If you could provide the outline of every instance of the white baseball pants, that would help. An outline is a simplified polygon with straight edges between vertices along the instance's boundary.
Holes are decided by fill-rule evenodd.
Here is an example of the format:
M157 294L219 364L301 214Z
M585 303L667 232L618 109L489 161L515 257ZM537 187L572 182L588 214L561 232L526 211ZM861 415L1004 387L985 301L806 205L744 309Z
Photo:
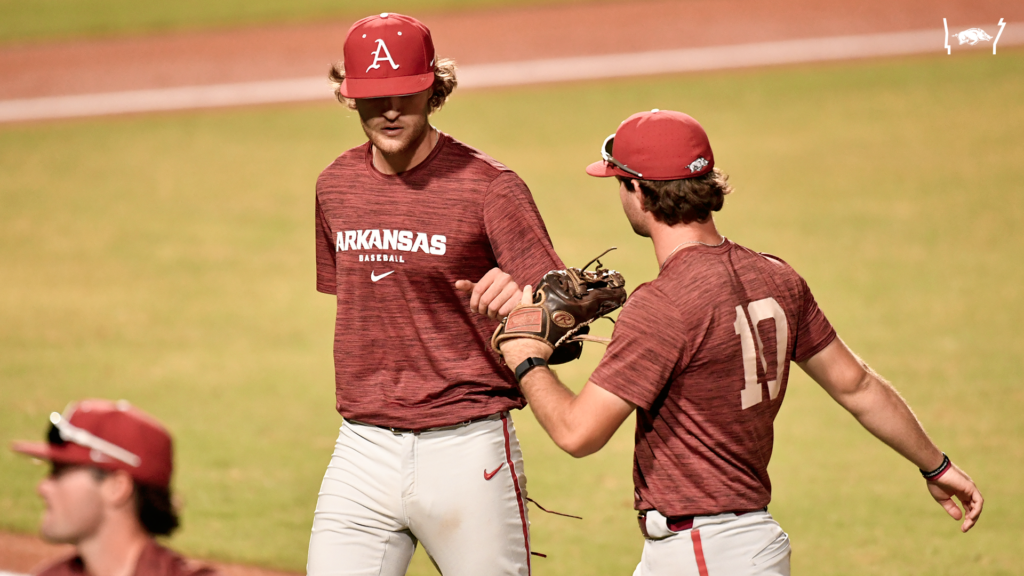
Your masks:
M676 532L669 530L664 516L656 511L651 511L647 513L646 525L649 536L645 541L642 558L632 576L789 576L791 551L788 536L767 511L750 512L738 516L732 513L695 517L692 529Z
M526 503L526 484L520 448L508 412L490 418L453 428L415 433L401 433L369 425L344 422L319 493L308 551L307 572L308 576L400 576L406 573L417 543L421 542L443 576L526 576L530 575L529 526Z

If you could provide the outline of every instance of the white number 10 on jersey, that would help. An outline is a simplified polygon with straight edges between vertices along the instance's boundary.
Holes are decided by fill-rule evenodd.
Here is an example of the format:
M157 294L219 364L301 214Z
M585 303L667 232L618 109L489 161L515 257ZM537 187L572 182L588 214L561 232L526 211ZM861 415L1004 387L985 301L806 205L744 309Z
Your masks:
M737 317L734 326L736 334L740 336L745 385L741 392L741 405L743 410L762 402L762 388L757 379L757 360L760 359L763 371L767 374L768 367L764 354L764 346L758 329L759 321L773 319L775 323L777 361L776 379L767 381L770 399L775 399L779 393L784 370L788 339L788 325L784 311L774 298L770 297L749 303L746 314L742 306L736 306ZM753 335L750 328L751 323L754 329ZM748 325L747 312L751 320Z

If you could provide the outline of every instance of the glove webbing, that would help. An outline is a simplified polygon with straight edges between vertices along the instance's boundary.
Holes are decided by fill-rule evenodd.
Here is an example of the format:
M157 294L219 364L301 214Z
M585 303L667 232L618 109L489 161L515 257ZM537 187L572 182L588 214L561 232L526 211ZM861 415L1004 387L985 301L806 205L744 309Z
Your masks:
M585 334L576 335L583 327L588 326L597 320L606 317L602 316L581 323L562 336L554 345L556 349L563 344L567 342L580 342L587 341L599 343L607 345L611 340L611 338L602 337Z

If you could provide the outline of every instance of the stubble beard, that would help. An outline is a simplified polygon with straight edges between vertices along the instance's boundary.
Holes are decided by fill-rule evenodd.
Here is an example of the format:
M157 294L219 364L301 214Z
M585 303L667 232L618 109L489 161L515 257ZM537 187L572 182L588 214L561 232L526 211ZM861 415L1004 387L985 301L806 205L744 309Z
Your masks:
M373 146L382 154L386 156L400 155L408 152L416 146L426 134L429 126L426 115L418 118L415 124L405 126L400 136L396 138L386 136L379 131L372 128L364 122L361 127Z
M650 237L650 233L648 229L642 224L634 221L630 218L630 223L633 230L636 234L642 237Z
M625 214L634 232L641 237L650 237L650 231L643 216L643 213L636 213L632 205L625 205L624 210Z
M48 510L45 514L39 530L41 537L46 541L57 544L77 544L84 539L99 530L99 516L82 518L73 518L61 517L52 510Z
M67 484L59 484L50 491L48 496L44 495L45 508L39 528L40 535L49 542L67 544L76 544L98 532L104 519L103 507L99 493L99 485L93 477L92 471L82 468L65 473L75 475L56 480Z

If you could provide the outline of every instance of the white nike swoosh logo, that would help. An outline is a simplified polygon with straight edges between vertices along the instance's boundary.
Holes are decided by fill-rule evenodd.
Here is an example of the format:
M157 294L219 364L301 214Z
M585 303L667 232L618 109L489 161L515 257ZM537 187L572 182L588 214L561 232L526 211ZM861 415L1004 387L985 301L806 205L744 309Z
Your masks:
M371 272L371 280L372 282L376 282L391 274L392 274L396 271L393 270L388 272L387 272L380 275L376 275L372 270Z

